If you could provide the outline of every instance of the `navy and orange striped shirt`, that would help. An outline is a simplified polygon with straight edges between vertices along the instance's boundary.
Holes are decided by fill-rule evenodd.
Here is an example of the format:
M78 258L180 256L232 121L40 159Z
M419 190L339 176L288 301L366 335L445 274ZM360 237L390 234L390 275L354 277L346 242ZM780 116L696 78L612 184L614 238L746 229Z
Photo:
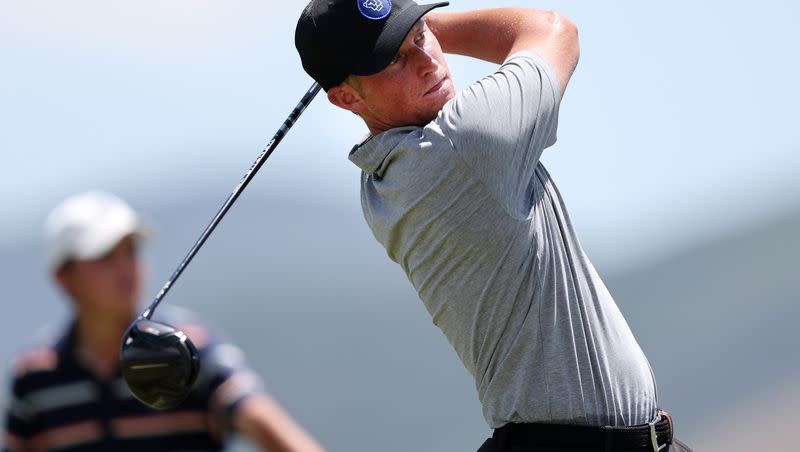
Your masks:
M110 380L100 380L76 358L75 329L73 324L55 343L25 351L17 362L12 380L12 393L6 415L5 448L6 452L51 451L80 452L109 451L117 452L136 451L217 451L222 449L224 439L230 428L232 414L243 399L259 391L259 378L245 366L242 353L235 346L215 340L206 328L195 322L187 323L166 319L187 333L200 351L201 371L193 393L179 406L168 410L154 410L142 404L131 395L119 372Z

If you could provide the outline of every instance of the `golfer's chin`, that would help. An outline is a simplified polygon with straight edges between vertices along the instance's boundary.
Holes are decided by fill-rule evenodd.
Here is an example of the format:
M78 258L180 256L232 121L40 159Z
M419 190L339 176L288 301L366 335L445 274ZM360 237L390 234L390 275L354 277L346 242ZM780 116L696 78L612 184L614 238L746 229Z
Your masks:
M445 76L437 83L433 86L423 95L423 99L430 100L438 100L445 99L445 101L451 99L454 95L454 88L451 80L449 76Z
M421 114L417 123L418 125L422 126L427 124L434 120L447 102L455 96L443 96L443 97L435 99L435 101L429 102L424 114Z
M114 315L124 318L136 313L139 308L139 300L141 299L138 293L133 294L129 293L125 293L118 296L110 308L114 313Z

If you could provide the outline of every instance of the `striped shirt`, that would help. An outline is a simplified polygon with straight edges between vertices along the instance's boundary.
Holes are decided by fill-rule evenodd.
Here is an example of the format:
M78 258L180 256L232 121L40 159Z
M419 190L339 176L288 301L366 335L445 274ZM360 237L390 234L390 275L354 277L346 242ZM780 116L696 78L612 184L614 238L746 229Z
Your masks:
M133 397L119 373L109 380L99 379L76 358L75 326L68 328L61 338L51 344L28 350L19 357L12 380L12 394L7 408L4 451L57 451L76 452L115 451L222 451L223 441L230 428L232 414L243 399L257 392L260 385L257 377L245 366L242 353L235 346L215 340L207 329L195 322L185 322L166 320L186 332L198 348L202 365L195 388L183 403L174 409L155 410L145 406Z

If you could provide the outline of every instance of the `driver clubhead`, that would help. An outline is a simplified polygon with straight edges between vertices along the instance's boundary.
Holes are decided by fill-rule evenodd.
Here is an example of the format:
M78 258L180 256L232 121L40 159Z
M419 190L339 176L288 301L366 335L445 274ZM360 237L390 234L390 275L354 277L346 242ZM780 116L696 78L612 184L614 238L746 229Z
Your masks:
M188 396L192 389L199 372L200 363L197 349L185 333L169 325L141 318L133 323L127 331L123 339L120 356L121 369L124 380L135 397L144 404L157 409L165 409L177 406Z

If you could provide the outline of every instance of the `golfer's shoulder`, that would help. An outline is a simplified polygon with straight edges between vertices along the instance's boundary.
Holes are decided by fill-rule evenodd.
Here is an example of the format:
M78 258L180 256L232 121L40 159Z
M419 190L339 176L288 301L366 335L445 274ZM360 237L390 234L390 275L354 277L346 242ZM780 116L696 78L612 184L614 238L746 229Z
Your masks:
M213 335L210 328L203 322L199 318L194 312L184 307L173 305L164 305L157 314L159 320L171 325L184 332L197 348L203 348L209 345L212 341Z
M536 98L546 96L559 98L558 79L552 68L544 58L532 50L521 50L511 55L496 69L458 91L453 99L446 104L443 110L445 117L456 118L471 118L479 124L483 124L494 119L497 124L506 127L514 125L508 123L509 108L538 104Z
M453 107L457 109L465 109L472 106L475 112L484 117L488 114L487 107L500 107L507 103L517 104L525 98L535 97L548 94L552 91L559 95L558 79L552 67L547 60L533 50L527 49L513 53L494 71L484 76L460 91L454 100Z
M471 91L476 96L485 95L489 101L504 102L519 105L526 103L537 103L536 99L545 96L560 99L559 79L550 63L543 56L531 49L517 51L509 56L497 70L477 82Z
M535 66L545 67L552 71L552 67L548 61L539 53L533 49L523 49L525 50L520 50L508 56L500 67L503 68L510 66L518 65L522 62Z
M58 366L58 355L56 347L52 344L37 344L30 345L22 349L14 356L11 366L13 377L16 379L21 379L32 374L55 371Z
M212 337L211 333L208 327L198 322L189 322L185 323L179 323L175 326L180 330L183 331L196 347L201 348L207 347L212 341L211 337Z
M39 329L21 345L17 349L9 364L9 368L14 378L21 378L28 375L54 371L58 368L60 356L59 350L69 344L70 328L57 324L50 324Z

